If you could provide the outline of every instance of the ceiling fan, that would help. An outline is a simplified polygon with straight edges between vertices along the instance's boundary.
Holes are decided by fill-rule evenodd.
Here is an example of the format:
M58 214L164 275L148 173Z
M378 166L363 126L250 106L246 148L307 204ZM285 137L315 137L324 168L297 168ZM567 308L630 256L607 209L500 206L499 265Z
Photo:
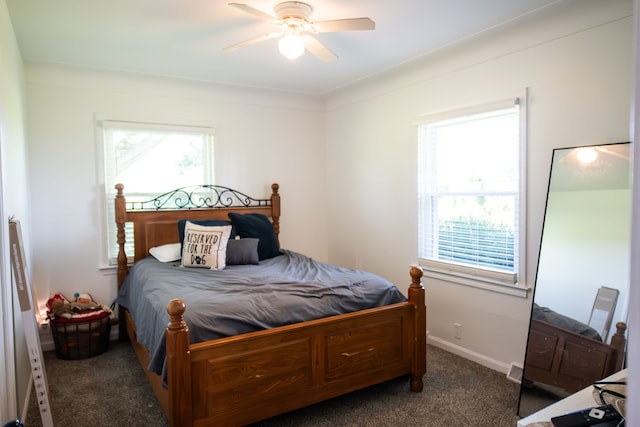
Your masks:
M368 17L319 21L313 22L309 18L314 9L308 4L296 1L288 1L277 4L274 8L275 17L243 3L229 3L229 5L259 18L270 22L279 28L279 30L268 34L257 37L226 47L224 51L232 51L251 44L279 37L279 49L282 54L289 59L295 59L302 55L305 49L323 61L330 62L337 59L337 55L312 35L317 33L375 29L375 22Z

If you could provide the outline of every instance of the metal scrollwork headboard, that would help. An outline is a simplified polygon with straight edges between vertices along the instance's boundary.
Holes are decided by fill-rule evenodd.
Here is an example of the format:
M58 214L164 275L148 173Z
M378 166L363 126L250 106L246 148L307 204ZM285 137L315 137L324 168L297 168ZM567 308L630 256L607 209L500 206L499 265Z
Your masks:
M158 210L223 208L236 207L262 207L271 205L271 199L257 199L249 196L243 193L224 186L204 184L179 188L144 201L127 201L127 210Z

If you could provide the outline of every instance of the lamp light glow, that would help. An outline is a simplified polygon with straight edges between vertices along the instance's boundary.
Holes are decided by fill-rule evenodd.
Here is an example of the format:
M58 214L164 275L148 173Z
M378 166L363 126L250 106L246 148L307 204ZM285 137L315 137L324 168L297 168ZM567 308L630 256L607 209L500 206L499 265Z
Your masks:
M591 163L596 160L596 159L598 155L595 149L588 147L583 147L578 150L577 154L578 160L582 163L587 164Z
M305 50L304 41L303 37L295 31L286 31L280 39L278 44L280 53L287 58L291 60L295 59L299 57L303 54Z

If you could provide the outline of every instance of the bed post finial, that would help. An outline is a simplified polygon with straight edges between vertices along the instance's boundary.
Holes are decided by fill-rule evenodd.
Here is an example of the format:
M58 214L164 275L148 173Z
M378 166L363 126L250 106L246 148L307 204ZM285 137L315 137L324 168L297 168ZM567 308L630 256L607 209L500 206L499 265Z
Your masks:
M170 319L166 332L167 381L169 390L169 420L170 426L191 426L193 422L191 376L191 365L189 347L189 328L183 317L187 306L181 299L172 299L167 305L167 309Z
M183 300L177 299L172 299L167 305L167 312L169 315L170 321L168 326L168 330L173 331L179 331L183 330L188 331L188 326L184 320L183 316L186 310L186 305Z
M421 392L423 389L423 377L426 372L426 318L425 289L421 282L423 272L421 268L414 266L410 268L411 283L408 292L409 303L413 304L415 314L414 319L414 343L411 372L410 389L414 392Z
M423 288L421 281L421 279L423 276L423 271L420 267L412 266L409 273L410 273L412 280L410 287L413 288Z

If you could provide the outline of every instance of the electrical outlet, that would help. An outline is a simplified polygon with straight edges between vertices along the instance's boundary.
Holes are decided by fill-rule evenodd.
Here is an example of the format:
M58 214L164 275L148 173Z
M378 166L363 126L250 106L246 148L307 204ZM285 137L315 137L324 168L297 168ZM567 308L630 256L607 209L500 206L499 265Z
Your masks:
M457 339L462 339L461 334L461 324L456 322L456 323L453 324L454 328L454 338Z

